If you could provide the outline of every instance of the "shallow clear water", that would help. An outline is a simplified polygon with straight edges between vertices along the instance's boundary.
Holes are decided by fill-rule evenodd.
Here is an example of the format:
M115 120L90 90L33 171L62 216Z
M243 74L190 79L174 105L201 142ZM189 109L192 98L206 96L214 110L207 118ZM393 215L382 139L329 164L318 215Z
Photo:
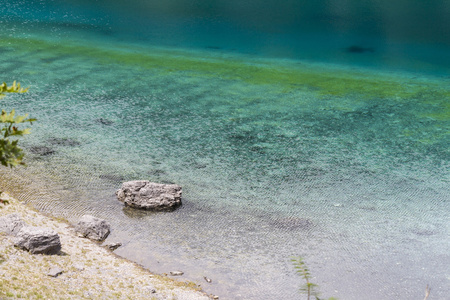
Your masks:
M218 294L223 299L298 299L301 282L289 258L303 255L324 297L334 296L343 299L420 299L427 284L431 285L433 299L445 299L450 292L449 255L449 117L450 79L448 5L444 0L425 5L420 2L365 1L316 2L288 1L284 4L229 1L192 2L174 1L64 1L9 1L1 8L0 65L4 81L19 80L31 90L25 95L10 95L0 101L3 108L27 112L39 119L22 143L27 152L27 168L0 169L0 186L43 211L75 221L86 212L108 220L114 229L107 241L125 244L115 252L162 274L177 269L185 271L184 278L200 283L207 292ZM113 195L123 181L137 179L177 183L183 186L183 207L169 214L125 210ZM202 276L213 279L209 285Z

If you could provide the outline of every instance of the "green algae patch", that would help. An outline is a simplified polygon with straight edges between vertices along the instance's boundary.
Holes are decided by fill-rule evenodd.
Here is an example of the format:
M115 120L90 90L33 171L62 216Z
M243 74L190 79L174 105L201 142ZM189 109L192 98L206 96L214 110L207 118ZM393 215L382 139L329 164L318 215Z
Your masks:
M430 118L434 120L441 121L449 121L450 119L450 95L444 99L440 101L436 101L434 102L438 102L434 109L430 112L424 113L420 116Z
M185 76L197 76L205 78L215 77L230 80L238 80L254 85L270 85L273 91L279 93L288 93L295 90L313 91L322 96L334 96L357 95L364 98L390 98L399 100L433 92L435 96L445 98L450 94L450 90L438 89L435 83L416 79L400 78L392 75L373 72L365 72L321 65L282 63L264 60L252 62L230 56L214 57L204 52L199 54L198 52L156 48L144 48L133 46L122 48L107 49L88 44L56 43L40 39L3 37L0 42L0 47L12 47L17 51L31 52L37 55L42 55L42 63L49 63L62 57L75 56L85 59L92 59L103 64L116 64L133 66L145 69L156 69L163 73L171 73L178 72Z

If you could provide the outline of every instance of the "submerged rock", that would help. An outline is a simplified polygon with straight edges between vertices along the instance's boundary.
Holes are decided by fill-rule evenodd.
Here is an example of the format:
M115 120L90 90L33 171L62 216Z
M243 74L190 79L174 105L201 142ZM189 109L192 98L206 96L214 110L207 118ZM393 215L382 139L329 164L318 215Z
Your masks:
M7 235L11 235L16 236L20 229L25 226L25 224L18 214L10 214L3 217L0 217L0 232L3 232L7 234Z
M103 125L107 125L108 126L114 124L114 122L110 120L102 118L99 118L95 120L98 124L99 123Z
M55 152L56 151L51 148L46 146L34 146L30 148L30 152L34 154L36 154L42 156L46 156L54 154Z
M122 176L114 174L103 174L99 175L100 180L101 179L115 182L119 182L124 180L124 178Z
M81 143L73 139L67 138L58 138L54 137L47 140L48 142L49 143L53 145L63 146L67 146L71 147L80 146L81 144Z
M14 242L15 246L27 250L33 254L57 254L61 249L61 244L59 235L54 231L50 229L35 227L27 226L20 229Z
M125 205L130 207L149 210L172 210L181 205L181 198L182 190L181 186L174 184L164 184L154 183L143 180L139 180L137 181L131 181L123 183L121 188L116 193L118 200L124 202Z
M364 47L356 45L353 45L348 47L344 50L349 53L365 53L369 52L372 53L376 50L374 48L370 47Z
M105 220L94 217L90 215L83 215L80 219L75 228L75 231L83 237L89 238L89 239L98 241L102 241L106 239L110 232L110 225Z
M304 230L308 231L310 230L314 227L314 223L310 220L306 218L294 217L287 217L283 218L279 218L272 222L273 225L281 229L292 230Z

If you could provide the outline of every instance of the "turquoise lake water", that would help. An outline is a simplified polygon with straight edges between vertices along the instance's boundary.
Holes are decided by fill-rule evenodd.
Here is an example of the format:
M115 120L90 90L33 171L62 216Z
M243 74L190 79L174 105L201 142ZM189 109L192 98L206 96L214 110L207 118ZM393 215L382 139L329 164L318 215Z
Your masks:
M0 100L1 107L37 118L30 135L20 141L26 152L27 168L0 169L0 188L46 212L75 222L83 213L107 219L114 229L106 241L124 243L116 252L159 274L182 269L184 279L200 283L206 292L219 295L221 299L299 299L302 281L289 260L294 256L303 256L324 298L355 299L421 299L427 284L432 288L430 299L447 299L450 292L450 203L449 173L450 93L450 6L448 1L310 1L178 1L77 1L7 1L0 9L0 81L18 81L31 88L27 94L11 95ZM172 213L154 213L125 209L113 195L123 181L137 179L177 183L183 187L183 206ZM212 278L209 284L202 277Z

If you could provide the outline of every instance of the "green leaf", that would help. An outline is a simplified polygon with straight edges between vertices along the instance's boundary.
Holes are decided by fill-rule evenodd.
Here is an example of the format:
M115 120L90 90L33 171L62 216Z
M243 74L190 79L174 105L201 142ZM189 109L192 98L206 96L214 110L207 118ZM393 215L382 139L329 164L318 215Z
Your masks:
M1 85L0 83L0 98L1 98L5 97L5 93L24 93L28 91L28 88L24 88L26 89L20 87L20 83L16 83L16 81L14 81L12 86L8 87L6 83L4 81Z

